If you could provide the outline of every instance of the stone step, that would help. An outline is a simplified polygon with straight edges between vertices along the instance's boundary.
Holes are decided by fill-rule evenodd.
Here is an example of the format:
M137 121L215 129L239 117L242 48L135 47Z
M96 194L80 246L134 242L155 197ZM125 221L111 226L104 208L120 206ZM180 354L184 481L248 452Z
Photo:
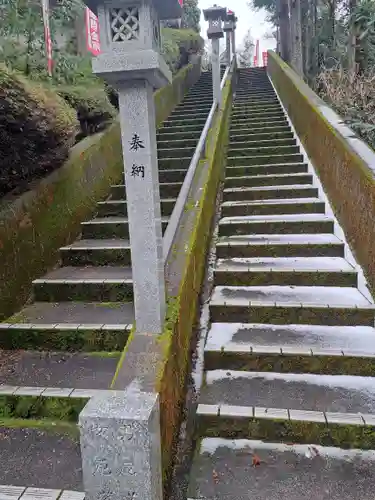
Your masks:
M258 105L256 104L248 106L244 105L236 107L237 106L233 106L232 111L232 115L236 115L238 113L250 113L258 111L273 110L278 109L276 110L281 110L283 109L279 103L271 103L273 104L263 105Z
M299 153L292 153L288 154L286 153L284 154L271 154L267 155L245 156L228 156L227 161L228 166L239 166L262 165L282 163L302 163L304 160L303 155Z
M132 303L126 302L61 302L57 303L45 302L36 302L23 308L21 312L9 318L8 323L0 323L0 349L18 349L52 351L122 351L127 341L134 319L134 308Z
M263 107L258 109L242 109L232 113L231 117L232 121L235 121L247 118L259 118L273 116L286 116L282 108L277 108L275 107L271 108L267 107Z
M60 248L61 261L63 266L103 266L116 265L131 266L130 243L128 240L120 239L98 239L88 239L86 240L79 240L68 246Z
M79 439L79 432L76 425L42 420L17 420L13 423L4 419L1 427L0 456L5 458L0 462L0 495L3 500L51 500L83 500L84 494L76 495L72 490L84 491L82 476L82 464ZM20 485L27 485L27 490ZM6 484L13 485L7 488Z
M215 287L210 303L210 317L212 322L248 322L282 324L287 324L340 325L351 326L355 325L374 326L374 307L356 288L330 287L276 286L252 287L248 286L244 287L227 286L225 287Z
M252 89L242 90L240 89L236 90L236 95L235 102L242 99L257 97L262 97L266 96L275 97L277 96L272 88L266 89L265 88L253 87Z
M325 213L325 202L322 201L316 198L307 198L305 199L286 199L282 200L278 199L273 200L253 201L242 202L244 201L224 202L221 206L221 213L222 217L228 217L250 215L273 215L300 214L304 213L308 214L317 213Z
M193 103L187 103L183 102L175 108L176 110L187 111L191 111L193 112L198 109L199 110L204 110L208 112L210 111L213 101L197 105Z
M191 162L192 158L192 156L188 157L174 158L163 158L159 160L158 161L158 167L159 171L168 170L176 170L185 169L187 170ZM161 196L163 196L162 194L162 190L160 190ZM169 183L161 183L166 185Z
M170 148L172 149L179 148L190 147L195 149L197 145L199 139L199 135L198 134L196 138L187 138L182 135L180 139L176 139L172 137L168 139L164 140L160 140L158 137L158 150L160 149L162 150Z
M29 500L38 498L42 498L46 500L84 500L85 496L84 492L68 490L63 490L52 488L53 489L42 488L38 488L23 486L1 485L0 488L0 497L5 500Z
M338 238L332 234L303 234L253 235L249 235L223 237L219 238L216 245L216 253L218 258L245 257L313 257L317 256L326 257L344 257L344 243Z
M258 129L262 129L263 133L267 128L284 127L283 131L284 130L291 130L287 119L281 116L282 117L278 117L258 118L257 117L251 118L247 118L231 122L230 127L230 135L235 134L243 133L243 129L251 128L255 131Z
M306 184L312 184L313 181L312 174L304 173L298 173L294 174L282 174L260 175L235 176L233 177L226 176L225 181L225 188L242 187L250 187L286 185L293 185L297 184L301 185Z
M186 168L182 168L184 169L176 169L160 170L159 173L159 182L162 183L169 183L174 182L183 183L184 180L188 169ZM195 150L194 150L191 156L193 156Z
M239 235L256 234L292 234L305 233L309 234L320 233L333 233L334 229L334 219L324 214L294 214L292 215L268 215L254 216L228 217L222 218L219 222L219 236L229 236L235 234Z
M280 134L284 136L285 134L293 136L293 134L289 125L290 124L285 123L280 126L276 125L266 126L261 127L241 128L237 128L236 130L232 130L230 134L230 140L234 140L235 138L240 137L246 140L250 140L252 141L256 140L269 139L280 136Z
M283 124L281 123L289 124L285 115L277 114L268 114L263 116L255 116L251 117L251 116L240 118L232 119L230 129L232 131L237 127L255 126L258 124L260 126L268 124Z
M318 189L316 188L304 185L294 185L292 186L279 186L257 187L235 188L225 188L223 194L223 201L234 201L257 200L292 198L311 198L309 197L318 198Z
M99 301L106 302L131 301L133 297L133 282L132 278L131 267L119 266L93 266L81 267L66 266L53 271L41 278L33 281L33 293L36 301L56 302L73 301Z
M71 399L83 397L83 390L109 390L121 356L121 352L107 353L56 352L20 351L16 352L8 350L1 350L0 354L2 370L0 377L0 396L24 396L50 398L55 397ZM0 412L4 405L4 401L0 399ZM13 418L19 415L12 415Z
M279 103L279 101L277 97L270 95L259 95L259 93L255 93L248 96L241 96L235 99L234 106L235 107L239 107L243 105L264 104L270 104Z
M115 216L120 216L127 217L127 200L114 200L112 199L97 203L98 217ZM160 199L161 207L161 211L162 215L166 216L171 215L177 198L170 198L166 199ZM159 171L159 179L167 175L167 171L161 170L163 171Z
M164 183L160 182L159 186L161 198L177 198L181 188L183 182L172 182ZM117 200L121 199L126 200L126 190L124 184L120 184L111 186L111 195L113 199ZM172 168L174 166L178 166L178 159L175 159L175 161L172 160L164 163L164 167L168 166ZM183 166L182 158L179 167ZM163 162L161 159L158 163Z
M163 126L158 129L160 135L166 133L170 134L181 133L185 134L186 137L190 137L191 132L192 133L196 134L197 132L200 135L204 127L204 123L196 123L192 124L181 125L173 124L168 124L168 126Z
M278 164L259 165L241 166L226 166L226 176L229 177L253 175L259 175L284 174L289 174L308 173L308 167L307 163L288 163L284 164L280 163Z
M267 431L264 436L260 435L251 440L228 438L205 438L200 441L192 466L188 491L188 500L249 500L298 500L315 498L321 500L373 500L374 482L372 473L375 463L375 455L374 451L348 450L333 446L328 432L324 433L327 446L315 446L310 443L302 445L295 444L290 440L279 443L265 442L260 439L268 438ZM259 420L254 420L254 430ZM301 429L304 422L299 422ZM268 421L262 420L266 426ZM369 426L373 425L370 418ZM372 427L367 427L370 433Z
M129 239L129 230L128 219L125 217L111 216L113 217L106 217L102 218L98 217L90 221L87 221L81 224L82 232L82 239L107 239L120 238ZM169 218L167 217L162 217L162 228L165 232Z
M240 141L236 140L237 141L230 140L229 147L230 152L238 151L239 152L245 149L250 148L261 148L265 147L267 148L271 147L286 146L293 146L297 144L296 140L293 136L289 138L281 138L258 140L255 141L251 140Z
M158 160L164 159L167 158L177 158L184 157L182 158L192 157L195 151L196 147L196 146L185 147L177 148L179 147L172 148L172 143L169 143L169 147L165 148L158 148Z
M225 406L234 406L245 409L253 407L264 408L275 408L289 410L292 417L293 410L310 411L320 413L327 413L328 421L331 413L348 414L375 414L375 380L371 377L340 375L324 375L305 373L287 373L229 370L211 370L205 372L205 386L201 389L200 398L200 404ZM322 414L322 421L326 424Z
M157 134L157 138L158 144L160 143L174 141L183 141L183 145L185 140L189 141L191 140L195 140L198 142L201 134L201 130L193 131L189 131L189 129L170 133L168 129L164 129L163 128L164 132L159 129Z
M269 371L283 373L310 373L334 375L351 375L372 376L375 368L374 328L363 326L285 325L276 325L228 323L214 323L211 327L205 348L204 365L206 370L214 370L221 369L253 371Z
M281 155L288 154L296 154L300 153L300 149L298 145L292 145L266 146L253 147L233 148L230 147L228 153L228 158L233 158L233 157L241 159L243 157L265 156L277 154Z
M198 118L200 119L207 118L209 111L203 110L199 109L201 108L197 108L193 110L174 110L168 118L169 122L171 120L177 120L175 119L181 120L193 118Z
M338 257L279 257L247 258L238 257L238 258L218 259L214 273L214 284L218 286L222 285L237 286L256 286L277 285L316 286L357 287L357 271L345 259Z
M204 126L206 121L206 117L201 118L199 117L196 118L194 117L189 118L185 117L182 118L170 116L167 121L163 122L163 128L172 129L179 127L191 126L196 128Z
M314 352L322 351L336 353L340 350L346 352L355 352L364 355L369 355L375 353L375 328L371 326L339 326L288 324L284 325L245 323L212 323L209 331L205 348L207 352L222 349L227 350L241 348L243 353L247 350L247 346L254 346L254 351L260 347L279 348L283 347L296 352L308 349Z
M196 95L188 93L185 97L183 101L184 106L185 105L190 105L199 106L203 105L210 104L212 105L213 101L212 95L208 95L207 93L202 95Z

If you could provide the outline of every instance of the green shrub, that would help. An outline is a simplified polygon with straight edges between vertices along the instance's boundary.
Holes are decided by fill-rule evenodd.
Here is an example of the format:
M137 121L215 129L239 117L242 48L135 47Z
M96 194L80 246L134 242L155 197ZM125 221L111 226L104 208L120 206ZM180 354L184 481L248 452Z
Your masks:
M103 129L111 123L116 114L115 108L111 105L104 87L65 86L59 86L56 90L60 96L64 98L69 105L76 110L78 119L80 123L82 135L86 136Z
M198 33L191 29L184 29L162 28L162 34L163 44L162 49L164 57L172 72L176 72L182 67L189 63L188 58L189 54L201 52L204 46L204 42L202 38Z
M0 195L4 194L22 183L44 175L47 171L60 165L66 158L70 147L73 142L78 126L74 110L50 88L29 81L21 74L8 70L4 65L0 65Z

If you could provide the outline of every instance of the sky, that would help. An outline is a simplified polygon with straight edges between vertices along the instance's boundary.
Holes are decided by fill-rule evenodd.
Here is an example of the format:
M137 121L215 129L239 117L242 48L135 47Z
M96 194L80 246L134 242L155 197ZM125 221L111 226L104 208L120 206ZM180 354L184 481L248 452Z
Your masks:
M271 32L272 32L272 26L266 22L266 13L253 11L248 5L248 0L199 0L199 8L202 10L212 6L214 4L216 4L233 10L238 18L236 36L236 45L239 47L248 30L250 29L254 41L259 39L260 43L260 55L263 50L273 49L276 45L276 41L273 39L269 40L265 39L265 34ZM208 23L204 21L203 12L201 14L201 34L206 39L206 34Z

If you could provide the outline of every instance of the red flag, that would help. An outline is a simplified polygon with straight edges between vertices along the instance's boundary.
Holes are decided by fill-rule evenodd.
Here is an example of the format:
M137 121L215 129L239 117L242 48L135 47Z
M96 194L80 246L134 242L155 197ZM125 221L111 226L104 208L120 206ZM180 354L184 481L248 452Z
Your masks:
M256 52L255 56L256 60L256 66L258 66L259 62L259 40L260 39L256 40Z
M268 59L268 55L267 51L263 51L262 54L263 62L263 66L265 66L266 68Z
M178 0L181 7L183 7L183 0Z
M53 63L52 56L52 43L50 30L49 23L49 0L42 0L42 8L44 28L45 42L47 62L47 66L48 74L52 77L52 67Z
M96 56L101 53L100 41L100 37L99 22L97 16L88 8L86 8L85 16L86 18L86 42L87 50Z

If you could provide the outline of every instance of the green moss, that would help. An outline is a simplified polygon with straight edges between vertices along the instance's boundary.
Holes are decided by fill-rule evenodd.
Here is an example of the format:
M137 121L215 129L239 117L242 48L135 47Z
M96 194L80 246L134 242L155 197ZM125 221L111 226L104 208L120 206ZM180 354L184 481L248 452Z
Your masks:
M6 395L0 395L0 419L4 418L21 419L25 420L30 419L44 419L55 420L70 422L77 422L79 414L86 404L88 399L84 398L41 397Z
M247 418L212 417L204 416L199 419L197 434L209 437L224 437L234 439L251 439L275 442L310 444L338 447L346 449L374 449L375 443L375 430L372 426L328 424L324 423L286 420Z
M31 428L40 430L55 434L62 435L68 435L74 440L78 443L79 441L79 429L77 425L72 423L67 422L50 420L46 419L45 420L19 419L0 418L0 427L9 428Z
M81 329L63 330L43 328L39 329L24 329L21 322L18 327L5 330L0 330L0 349L6 349L10 350L17 349L71 351L83 351L88 352L99 351L117 351L123 349L126 343L128 336L128 331L112 330L97 330Z
M375 372L375 358L365 357L319 355L303 354L257 354L238 352L234 353L224 352L215 352L205 351L205 370L212 370L218 369L227 370L238 370L264 372L293 373L310 373L336 375L374 376Z

